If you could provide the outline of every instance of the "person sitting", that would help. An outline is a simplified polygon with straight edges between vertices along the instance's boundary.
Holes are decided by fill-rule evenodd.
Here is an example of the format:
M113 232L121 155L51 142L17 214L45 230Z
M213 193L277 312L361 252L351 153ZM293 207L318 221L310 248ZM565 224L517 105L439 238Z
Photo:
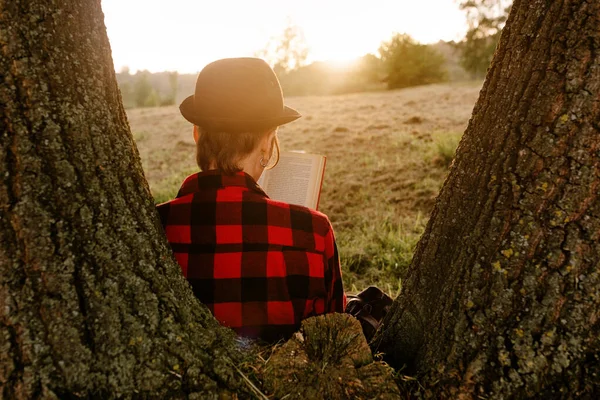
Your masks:
M239 335L269 341L288 338L298 330L303 319L325 313L344 312L346 301L342 283L339 259L333 229L326 215L311 209L270 199L257 183L264 170L275 165L279 159L278 126L294 121L301 116L297 111L284 105L282 91L275 73L265 61L255 58L220 59L208 65L199 73L194 94L183 101L179 109L184 118L192 123L198 164L202 172L186 177L175 199L157 206L167 239L196 297L207 306L221 324L233 328Z

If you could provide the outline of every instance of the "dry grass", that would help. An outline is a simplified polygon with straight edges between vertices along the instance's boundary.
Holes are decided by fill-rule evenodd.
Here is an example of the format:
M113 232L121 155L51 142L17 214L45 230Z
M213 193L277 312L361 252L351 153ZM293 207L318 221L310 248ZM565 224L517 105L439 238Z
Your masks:
M331 220L337 237L347 290L356 292L372 284L378 285L394 296L399 290L401 279L411 259L414 247L421 234L461 135L465 129L480 88L478 83L435 85L394 91L331 96L291 97L285 102L300 111L305 117L280 129L279 136L283 150L303 150L328 156L320 208ZM155 109L135 109L128 112L131 126L147 177L157 202L168 200L175 195L183 178L197 171L191 127L179 114L175 106Z

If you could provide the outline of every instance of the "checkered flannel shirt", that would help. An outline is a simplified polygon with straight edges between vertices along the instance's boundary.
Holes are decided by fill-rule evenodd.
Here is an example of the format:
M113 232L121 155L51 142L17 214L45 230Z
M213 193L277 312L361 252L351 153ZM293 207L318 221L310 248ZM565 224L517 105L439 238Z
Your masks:
M332 228L328 219L324 214L307 208L271 200L250 176L242 172L232 176L224 175L215 170L192 175L185 179L175 199L157 206L168 240L185 276L191 284L194 293L223 325L233 328L240 336L257 337L270 341L291 336L299 327L302 320L311 316L332 312L344 312L346 300L342 284L339 258Z

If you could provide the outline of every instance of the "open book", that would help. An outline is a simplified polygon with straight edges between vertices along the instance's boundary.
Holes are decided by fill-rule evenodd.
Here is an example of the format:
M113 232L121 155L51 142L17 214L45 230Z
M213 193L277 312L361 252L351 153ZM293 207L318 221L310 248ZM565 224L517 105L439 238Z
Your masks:
M272 169L264 171L258 182L271 199L304 206L317 210L318 206L326 161L326 157L322 155L310 154L295 152L281 152L278 164Z

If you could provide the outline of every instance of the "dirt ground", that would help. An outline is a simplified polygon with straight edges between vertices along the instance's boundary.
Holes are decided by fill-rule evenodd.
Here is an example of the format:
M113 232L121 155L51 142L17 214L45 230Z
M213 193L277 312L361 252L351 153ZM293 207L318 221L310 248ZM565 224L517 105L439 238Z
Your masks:
M298 110L304 117L279 129L279 135L282 151L300 150L327 155L327 165L319 209L331 219L337 237L345 275L345 284L358 290L373 283L386 286L389 292L395 291L410 260L414 246L422 231L461 134L465 130L481 86L481 81L468 83L433 85L390 91L330 96L291 97L286 99L286 104ZM192 126L181 117L176 107L128 110L130 124L150 186L158 203L174 196L183 178L196 171Z

